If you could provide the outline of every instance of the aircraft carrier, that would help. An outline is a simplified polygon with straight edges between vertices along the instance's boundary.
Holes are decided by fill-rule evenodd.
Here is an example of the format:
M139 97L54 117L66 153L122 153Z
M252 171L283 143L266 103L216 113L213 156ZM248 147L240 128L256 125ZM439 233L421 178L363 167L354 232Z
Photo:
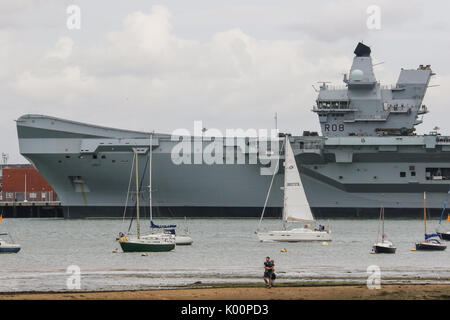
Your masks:
M423 217L423 192L427 191L427 208L432 216L439 215L450 184L450 137L444 137L435 132L428 135L415 135L415 128L429 111L423 104L423 99L433 74L430 65L421 65L416 69L402 69L396 84L391 86L381 85L374 76L370 47L358 42L350 72L345 75L341 87L323 83L318 90L318 97L312 111L316 113L321 126L322 136L306 131L303 136L290 136L291 142L309 203L316 217L378 217L380 206L385 206L386 217ZM175 139L169 134L129 131L87 124L41 115L25 115L16 120L20 153L31 162L55 189L64 208L64 218L100 217L123 217L135 147L138 151L141 187L139 194L144 211L148 209L149 161L149 148L152 147L152 197L155 215L170 217L259 217L273 176L266 171L274 167L263 160L272 159L282 139L268 147L260 148L265 144L248 138L229 139L218 137L208 140L201 136L190 137L189 159L195 158L217 144L223 149L223 154L235 161L176 163L173 158L174 151L183 139ZM275 173L265 216L276 217L281 216L283 169ZM127 204L134 204L133 195ZM280 164L283 158L281 150Z

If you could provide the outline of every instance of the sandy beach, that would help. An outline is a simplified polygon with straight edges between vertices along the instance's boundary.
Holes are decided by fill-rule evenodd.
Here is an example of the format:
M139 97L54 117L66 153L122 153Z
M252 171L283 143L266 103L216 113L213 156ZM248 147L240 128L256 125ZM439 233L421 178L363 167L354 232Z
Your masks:
M364 285L294 286L282 286L269 289L262 287L253 287L199 288L160 290L124 291L94 292L66 292L44 293L10 293L0 294L0 299L5 300L127 300L388 300L397 299L417 300L440 299L450 299L450 284L419 284L409 285L382 285L381 289L370 290Z

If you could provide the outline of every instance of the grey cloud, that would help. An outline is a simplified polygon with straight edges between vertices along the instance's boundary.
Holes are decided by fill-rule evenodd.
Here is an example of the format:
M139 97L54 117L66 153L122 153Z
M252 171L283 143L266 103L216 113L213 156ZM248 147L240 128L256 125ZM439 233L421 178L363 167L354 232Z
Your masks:
M420 0L406 1L407 0L395 1L384 0L375 2L366 0L338 0L336 1L320 1L314 6L306 7L299 14L298 21L294 21L285 25L285 30L296 32L304 35L310 38L322 41L335 41L341 39L360 39L366 37L370 31L367 27L367 21L370 15L367 10L370 6L375 5L380 8L381 26L382 29L388 29L397 28L408 23L415 23L422 18L424 2Z

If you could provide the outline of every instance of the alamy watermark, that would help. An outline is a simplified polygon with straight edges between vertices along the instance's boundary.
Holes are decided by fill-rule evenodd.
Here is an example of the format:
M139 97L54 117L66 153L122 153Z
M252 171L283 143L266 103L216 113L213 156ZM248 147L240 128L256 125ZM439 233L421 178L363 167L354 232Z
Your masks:
M79 6L75 5L69 5L66 10L66 13L69 15L66 21L66 25L69 30L80 30L81 28L81 9Z
M208 129L203 127L202 121L194 121L194 130L193 134L187 129L181 128L174 131L171 136L171 140L179 142L171 149L171 159L173 163L177 165L186 164L191 164L195 165L202 164L210 165L215 164L261 164L260 175L272 175L277 167L280 156L280 145L281 141L278 129L226 129L224 134L219 130L214 128Z
M381 270L379 266L375 265L369 265L366 270L369 275L369 276L367 280L367 288L371 290L376 289L381 289Z
M75 265L71 265L67 267L66 272L66 273L71 275L66 279L66 286L68 290L77 290L81 289L81 270L79 266Z
M366 25L369 30L380 30L381 28L381 8L377 5L371 5L366 9L366 13L368 16L366 21Z

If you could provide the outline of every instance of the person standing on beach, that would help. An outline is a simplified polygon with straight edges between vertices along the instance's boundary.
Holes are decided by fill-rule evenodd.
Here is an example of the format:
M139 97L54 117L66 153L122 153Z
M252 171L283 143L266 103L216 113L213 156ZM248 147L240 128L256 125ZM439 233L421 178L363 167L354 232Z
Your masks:
M270 262L270 257L266 257L266 261L264 263L264 280L268 289L272 287L272 281L273 265L271 261Z
M272 288L274 286L274 282L276 278L275 269L275 264L273 258L271 261L272 267L271 280L271 284Z

